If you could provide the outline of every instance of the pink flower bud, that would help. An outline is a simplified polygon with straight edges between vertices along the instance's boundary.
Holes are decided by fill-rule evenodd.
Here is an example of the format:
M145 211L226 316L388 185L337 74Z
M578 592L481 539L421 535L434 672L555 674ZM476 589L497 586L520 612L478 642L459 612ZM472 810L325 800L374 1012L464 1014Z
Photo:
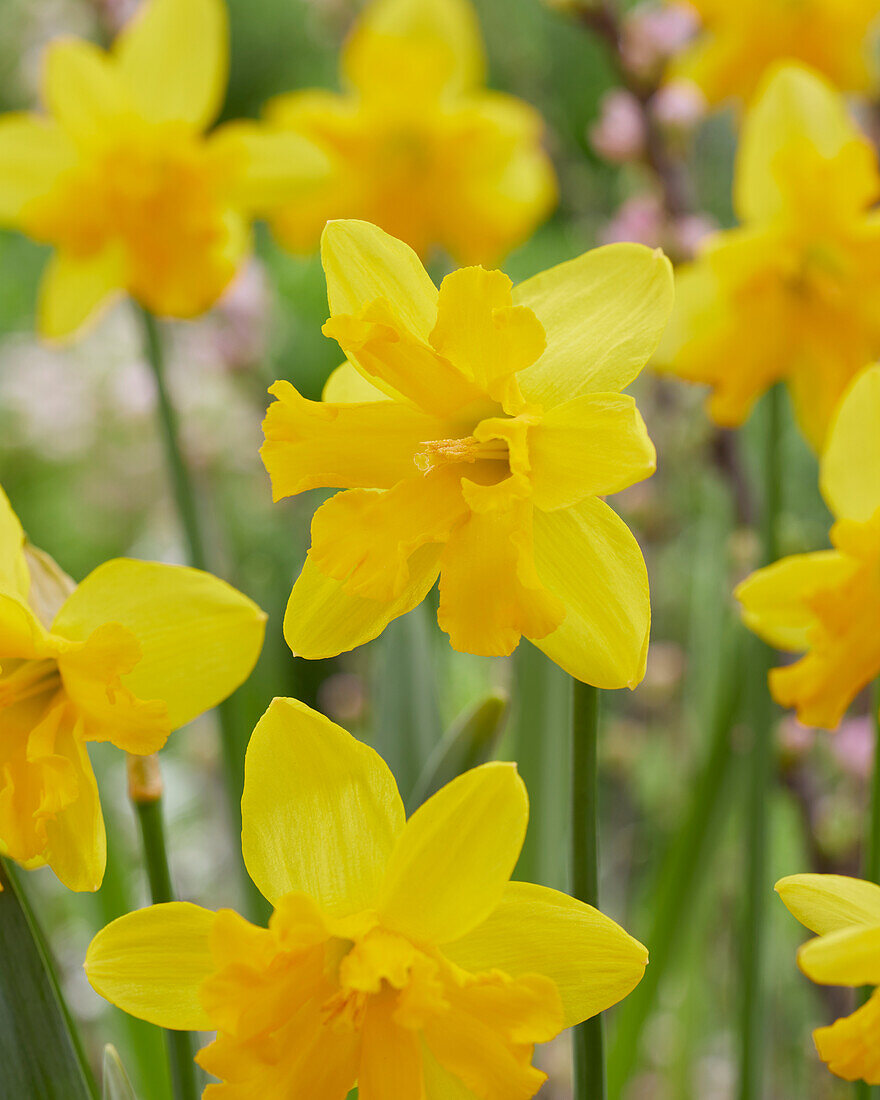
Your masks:
M637 8L625 19L622 37L622 51L625 64L633 72L647 78L656 76L668 60L682 49L698 30L699 23L696 13L689 5L682 3L671 3L663 6L645 5Z
M688 80L677 80L660 88L651 99L650 108L657 122L666 129L681 132L690 131L705 117L708 107L705 95L697 85Z
M606 160L617 163L623 163L641 158L645 145L645 122L641 106L635 96L621 89L614 89L604 95L600 103L600 113L598 121L590 128L589 137L596 152Z
M607 224L599 236L602 243L633 242L640 243L653 247L661 247L664 237L664 215L662 204L656 195L639 195L624 202L613 219Z

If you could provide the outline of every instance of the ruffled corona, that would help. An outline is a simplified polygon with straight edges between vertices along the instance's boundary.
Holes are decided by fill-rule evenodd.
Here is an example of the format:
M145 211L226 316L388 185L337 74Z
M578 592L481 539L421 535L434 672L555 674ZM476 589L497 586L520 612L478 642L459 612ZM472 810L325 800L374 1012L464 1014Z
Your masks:
M196 1059L222 1082L206 1087L205 1100L274 1096L343 1100L356 1083L362 1100L420 1100L444 1097L479 1100L530 1100L547 1078L532 1065L533 1046L622 999L640 981L647 959L646 949L600 912L551 889L509 881L523 841L528 815L527 795L513 765L493 763L468 771L448 784L407 819L393 777L377 754L324 717L295 701L277 699L257 726L248 748L243 802L243 852L251 877L275 908L267 929L256 927L228 909L215 913L184 903L159 905L124 916L100 932L87 951L86 974L99 993L134 1015L171 1028L216 1030L217 1036Z
M469 0L371 0L342 51L341 71L345 94L306 90L279 97L268 106L267 122L315 142L326 153L333 167L331 181L278 213L272 220L278 240L296 252L313 250L328 219L357 218L373 222L412 246L424 258L437 245L461 263L492 262L523 240L548 215L557 197L554 172L541 144L543 124L536 111L516 98L484 89L484 58L476 17Z
M337 340L349 359L329 380L322 403L305 400L288 381L276 383L264 426L263 458L277 499L318 486L345 488L314 514L310 555L291 593L284 633L294 653L309 658L327 657L366 642L421 600L440 577L439 621L457 650L485 655L508 655L525 635L576 677L602 687L634 686L643 676L650 617L645 565L633 536L601 498L652 474L656 455L633 399L621 394L655 348L673 301L671 272L665 256L638 245L610 245L514 286L502 272L467 267L446 277L438 292L411 249L375 227L362 222L332 222L322 240L331 314L323 331Z
M68 337L117 294L125 290L154 313L188 318L209 308L227 286L249 249L250 218L314 185L328 171L327 161L314 145L294 135L273 133L256 123L228 123L206 138L203 132L219 111L225 89L228 52L225 6L221 0L147 0L108 52L76 39L56 41L46 50L41 91L47 115L16 113L0 117L0 221L56 248L42 283L38 314L41 333L50 337Z
M675 312L655 361L657 369L711 387L708 414L722 427L737 427L747 418L757 397L778 382L787 383L800 427L815 450L822 448L833 411L853 377L880 354L880 223L873 208L880 196L880 174L875 151L850 118L844 98L814 72L787 64L773 71L745 117L736 166L733 200L741 227L708 236L696 260L677 272Z
M29 867L48 863L68 888L95 891L102 881L106 855L103 817L86 746L88 741L108 741L133 754L157 752L172 731L225 698L248 675L261 649L265 616L254 604L215 578L197 571L152 563L116 560L99 567L76 588L44 555L25 554L24 534L4 494L0 489L0 852Z
M880 367L874 366L859 376L848 391L832 424L827 447L821 459L821 486L827 503L838 520L830 531L834 550L788 557L753 574L736 589L746 624L776 648L807 653L792 664L770 671L770 688L776 701L795 710L803 724L835 729L854 698L880 671L880 507L880 448L876 426L880 423Z

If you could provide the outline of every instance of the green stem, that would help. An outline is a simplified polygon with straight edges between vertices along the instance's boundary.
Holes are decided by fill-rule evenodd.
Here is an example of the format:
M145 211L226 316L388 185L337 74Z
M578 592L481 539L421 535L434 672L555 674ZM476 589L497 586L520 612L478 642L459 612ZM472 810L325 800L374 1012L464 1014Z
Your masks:
M161 795L152 792L141 798L133 790L132 799L138 820L142 841L151 897L153 904L164 904L175 900L168 857L162 807ZM194 1045L191 1033L183 1031L165 1030L174 1096L178 1100L198 1100L199 1094L196 1065L194 1061ZM139 767L139 760L134 766Z
M731 732L736 715L741 674L738 647L727 638L728 644L721 647L721 667L726 671L718 677L711 726L711 739L705 761L691 788L691 800L680 831L670 845L651 889L652 922L645 941L650 947L650 963L641 982L619 1007L608 1066L610 1097L620 1096L637 1060L642 1033L674 954L687 932L681 921L681 898L694 899L698 879L718 824L724 786L729 774L732 755Z
M178 416L167 384L164 345L159 323L149 311L140 308L147 359L152 370L156 386L158 411L165 448L168 469L180 522L186 541L190 565L201 570L208 570L209 563L194 482L183 451ZM216 709L221 743L224 782L234 846L238 851L241 827L240 806L243 787L245 745L237 733L240 726L236 698L225 699ZM265 916L265 903L240 862L239 870L246 907L253 918Z
M868 830L865 840L864 876L869 881L880 883L880 678L873 686L871 705L871 714L874 733L874 753L871 783ZM858 1100L879 1100L880 1090L861 1081L856 1083L855 1094ZM869 987L860 991L859 1004L864 1003L874 990Z
M142 308L141 313L148 361L152 370L156 387L159 417L161 424L167 463L179 516L187 542L190 564L198 569L207 570L207 557L194 484L181 447L179 423L176 410L167 385L164 346L158 322L152 314Z
M774 707L767 685L768 672L774 661L772 649L756 638L750 642L749 678L751 739L747 767L748 795L745 920L742 948L742 998L740 1006L740 1061L739 1100L760 1100L763 1094L766 1005L764 982L764 938L766 927L766 909L771 887L768 877L768 807L772 792L774 750L773 741ZM763 492L761 521L762 564L772 563L778 556L776 529L780 506L780 436L782 428L782 391L777 385L767 395L764 404L763 446L761 456Z
M573 679L572 716L572 881L572 892L575 897L588 904L598 908L599 896L598 826L598 690ZM573 1032L573 1100L604 1100L606 1093L604 1052L604 1030L602 1016L598 1014L577 1026Z

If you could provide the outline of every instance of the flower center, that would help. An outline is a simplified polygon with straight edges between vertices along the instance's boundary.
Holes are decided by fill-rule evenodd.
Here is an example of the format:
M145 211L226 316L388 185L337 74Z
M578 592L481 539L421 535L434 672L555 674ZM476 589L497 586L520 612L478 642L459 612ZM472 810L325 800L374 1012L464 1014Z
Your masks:
M506 441L499 439L492 439L482 442L471 436L462 438L427 441L423 442L414 457L415 464L420 471L427 473L446 465L461 463L472 464L482 460L509 463L509 448Z
M0 670L0 710L43 696L54 694L61 686L61 678L55 660L26 660L20 661L5 662Z

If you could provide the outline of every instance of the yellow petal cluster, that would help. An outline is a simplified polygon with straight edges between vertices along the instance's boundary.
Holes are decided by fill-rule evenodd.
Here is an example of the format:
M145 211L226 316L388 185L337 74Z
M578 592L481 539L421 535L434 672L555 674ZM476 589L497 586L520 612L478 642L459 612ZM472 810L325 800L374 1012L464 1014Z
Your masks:
M799 966L807 976L817 983L845 986L880 986L880 886L867 881L831 874L804 874L785 877L775 885L785 904L798 920L818 936L801 947L798 953ZM849 1081L863 1080L869 1084L880 1084L880 990L875 990L869 1000L852 1014L814 1032L814 1038L819 1055L833 1073Z
M844 92L869 92L876 82L876 67L871 56L880 4L877 0L741 0L686 0L686 4L676 4L697 12L702 30L672 68L673 75L694 81L714 105L732 98L750 100L767 69L780 60L798 61L819 71Z
M551 163L541 147L543 124L537 112L519 99L485 89L485 64L477 19L469 0L371 0L344 46L341 61L342 94L311 89L282 96L270 103L266 119L274 125L315 142L332 162L331 181L280 211L272 220L279 241L296 252L313 250L328 219L355 218L373 222L406 242L424 258L437 245L461 263L493 262L527 237L556 204L556 183Z
M795 708L802 723L835 729L854 697L880 672L880 438L880 365L865 370L848 390L834 420L821 462L821 486L826 502L837 520L831 531L832 550L787 557L753 574L736 589L746 624L774 647L807 654L794 663L771 671L770 686L774 698L784 706Z
M554 890L509 880L523 842L528 816L527 794L513 764L492 763L461 774L406 819L395 781L380 756L321 715L294 700L276 699L254 731L247 753L242 815L244 856L251 877L275 909L267 929L255 927L229 909L214 913L186 903L158 905L123 916L94 937L84 966L96 991L132 1014L169 1028L217 1031L217 1038L197 1055L199 1062L223 1083L208 1086L203 1096L215 1100L247 1096L308 1096L318 1100L342 1100L357 1082L363 1100L422 1100L425 1096L475 1100L529 1100L546 1079L531 1063L534 1045L623 999L641 979L648 956L643 946L598 911Z
M161 748L170 733L225 698L249 675L262 646L265 615L248 599L211 575L180 567L122 559L101 565L78 586L59 584L43 557L25 553L24 533L5 495L0 489L0 853L31 867L48 863L65 885L74 890L96 890L102 881L106 859L105 831L96 782L86 748L87 742L108 741L133 754L150 754Z
M621 395L654 350L673 303L670 265L662 254L632 243L597 249L514 287L503 273L472 266L447 275L438 291L410 247L365 222L330 222L322 239L331 316L323 331L337 340L349 359L330 379L322 402L307 401L288 381L274 384L261 453L277 499L317 486L345 489L319 508L312 523L312 548L290 598L283 630L293 653L308 658L327 657L365 643L422 600L440 577L439 621L456 650L484 655L509 655L524 635L575 677L606 689L636 685L644 674L650 619L647 577L641 553L632 534L602 498L652 474L656 456L632 397Z
M880 172L875 151L850 118L843 97L814 72L788 64L773 71L744 121L735 174L734 201L740 227L710 235L696 260L678 272L676 310L657 358L658 369L712 387L707 411L718 425L735 428L745 420L757 398L778 381L788 384L799 425L814 448L821 448L833 412L851 379L880 353L880 220L873 208L880 197Z
M38 326L45 336L59 338L73 333L123 290L157 314L188 318L209 308L231 280L250 246L250 219L325 177L326 158L307 140L253 123L232 123L204 135L223 103L228 67L228 30L224 0L147 0L108 52L80 39L58 39L48 47L43 62L41 89L45 112L0 115L0 222L55 248L43 279L38 307Z

